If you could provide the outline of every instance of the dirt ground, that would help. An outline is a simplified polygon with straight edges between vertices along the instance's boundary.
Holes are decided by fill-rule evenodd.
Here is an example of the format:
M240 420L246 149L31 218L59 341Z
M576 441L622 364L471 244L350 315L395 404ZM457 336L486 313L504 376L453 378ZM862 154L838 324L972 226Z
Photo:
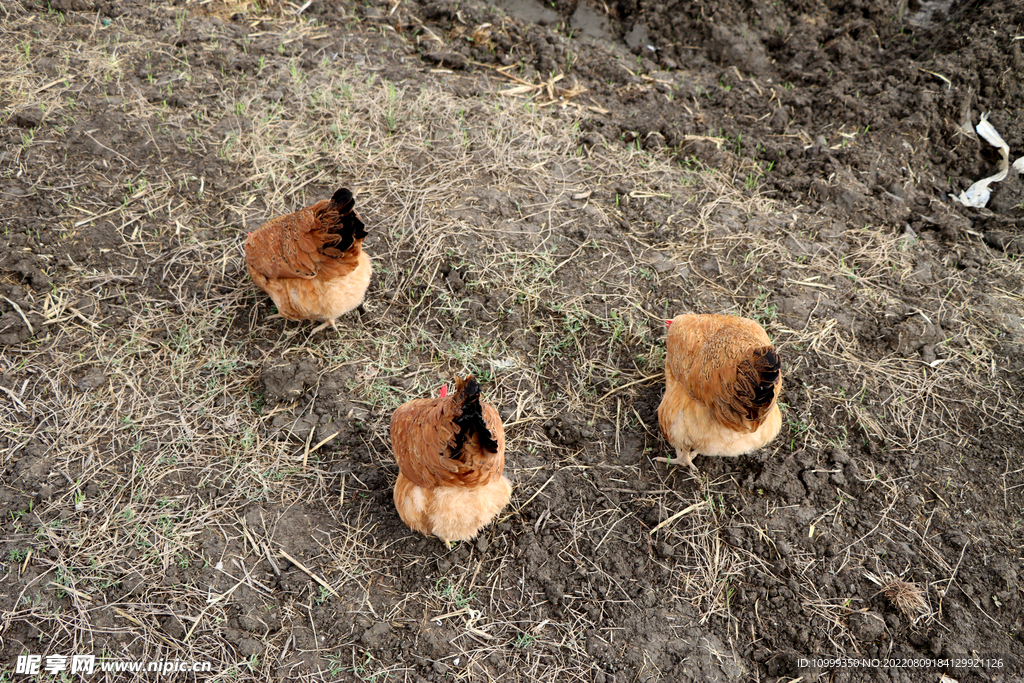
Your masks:
M999 152L966 128L985 112L1016 158L1024 153L1024 11L1017 2L601 2L320 2L17 0L0 6L0 504L0 680L32 680L14 671L18 655L94 654L101 659L208 661L211 672L174 674L184 680L539 681L1024 681L1024 262L1024 192L1016 174L995 185L987 209L964 208L950 198L999 168ZM784 358L783 432L769 447L736 459L697 457L698 476L653 462L664 449L655 412L663 389L664 319L685 311L745 314L762 322ZM394 512L388 423L395 406L472 371L505 421L513 503L478 539L452 548L410 532ZM270 217L326 197L342 185L355 191L375 269L364 309L341 318L340 333L275 319L273 305L247 278L240 249L246 233ZM84 680L151 680L153 674L95 673ZM834 666L813 658L879 659L872 667Z

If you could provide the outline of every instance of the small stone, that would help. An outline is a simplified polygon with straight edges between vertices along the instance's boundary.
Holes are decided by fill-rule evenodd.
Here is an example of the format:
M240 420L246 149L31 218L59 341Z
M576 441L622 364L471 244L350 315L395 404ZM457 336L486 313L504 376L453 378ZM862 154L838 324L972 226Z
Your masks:
M97 367L91 367L79 381L78 379L77 386L80 390L85 391L91 390L100 387L105 383L106 377L102 370Z
M457 52L449 51L435 51L424 54L424 58L429 61L443 67L448 67L454 69L463 69L467 66L467 61L466 57Z
M37 107L33 107L24 109L14 114L11 119L13 124L22 128L33 128L38 126L42 123L43 117L43 113L41 109Z
M858 640L864 643L869 643L874 642L883 636L886 630L886 625L884 619L878 614L871 612L852 614L849 620L851 631Z
M663 259L665 260L658 261L652 264L654 269L657 273L662 274L675 270L677 266L675 262L669 259Z

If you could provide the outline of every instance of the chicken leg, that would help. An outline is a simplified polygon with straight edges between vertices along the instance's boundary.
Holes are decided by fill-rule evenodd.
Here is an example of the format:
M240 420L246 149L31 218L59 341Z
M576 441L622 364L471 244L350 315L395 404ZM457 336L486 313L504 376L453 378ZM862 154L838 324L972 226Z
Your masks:
M333 328L336 333L340 336L340 331L337 326L335 319L330 319L313 329L310 334L312 335L328 327Z
M692 459L696 454L693 450L685 451L685 452L681 449L676 449L676 458L656 457L654 460L658 462L663 462L670 465L678 464L687 465L695 476L699 471L697 467L693 464Z

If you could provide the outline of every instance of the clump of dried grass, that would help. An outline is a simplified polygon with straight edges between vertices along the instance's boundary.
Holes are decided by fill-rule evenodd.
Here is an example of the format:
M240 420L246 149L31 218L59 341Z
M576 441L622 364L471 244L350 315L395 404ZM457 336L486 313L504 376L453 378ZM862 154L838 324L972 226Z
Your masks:
M918 583L906 581L886 571L881 577L871 573L864 574L868 579L880 587L882 593L898 610L915 623L932 612L924 589Z
M928 604L923 591L918 584L897 579L891 578L882 585L883 594L902 612L908 617L916 618L928 610Z

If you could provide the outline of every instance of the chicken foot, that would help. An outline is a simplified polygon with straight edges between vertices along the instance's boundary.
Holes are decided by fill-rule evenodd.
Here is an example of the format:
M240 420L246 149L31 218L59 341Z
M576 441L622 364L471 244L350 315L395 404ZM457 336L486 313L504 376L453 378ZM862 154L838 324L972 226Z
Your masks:
M330 319L313 329L310 335L315 334L320 331L328 327L333 328L336 333L340 335L340 331L338 328L334 319Z
M681 449L676 449L676 458L657 457L653 459L658 462L663 462L670 465L678 464L687 465L695 476L698 472L698 468L693 464L692 459L696 454L695 451L691 450L685 452Z

